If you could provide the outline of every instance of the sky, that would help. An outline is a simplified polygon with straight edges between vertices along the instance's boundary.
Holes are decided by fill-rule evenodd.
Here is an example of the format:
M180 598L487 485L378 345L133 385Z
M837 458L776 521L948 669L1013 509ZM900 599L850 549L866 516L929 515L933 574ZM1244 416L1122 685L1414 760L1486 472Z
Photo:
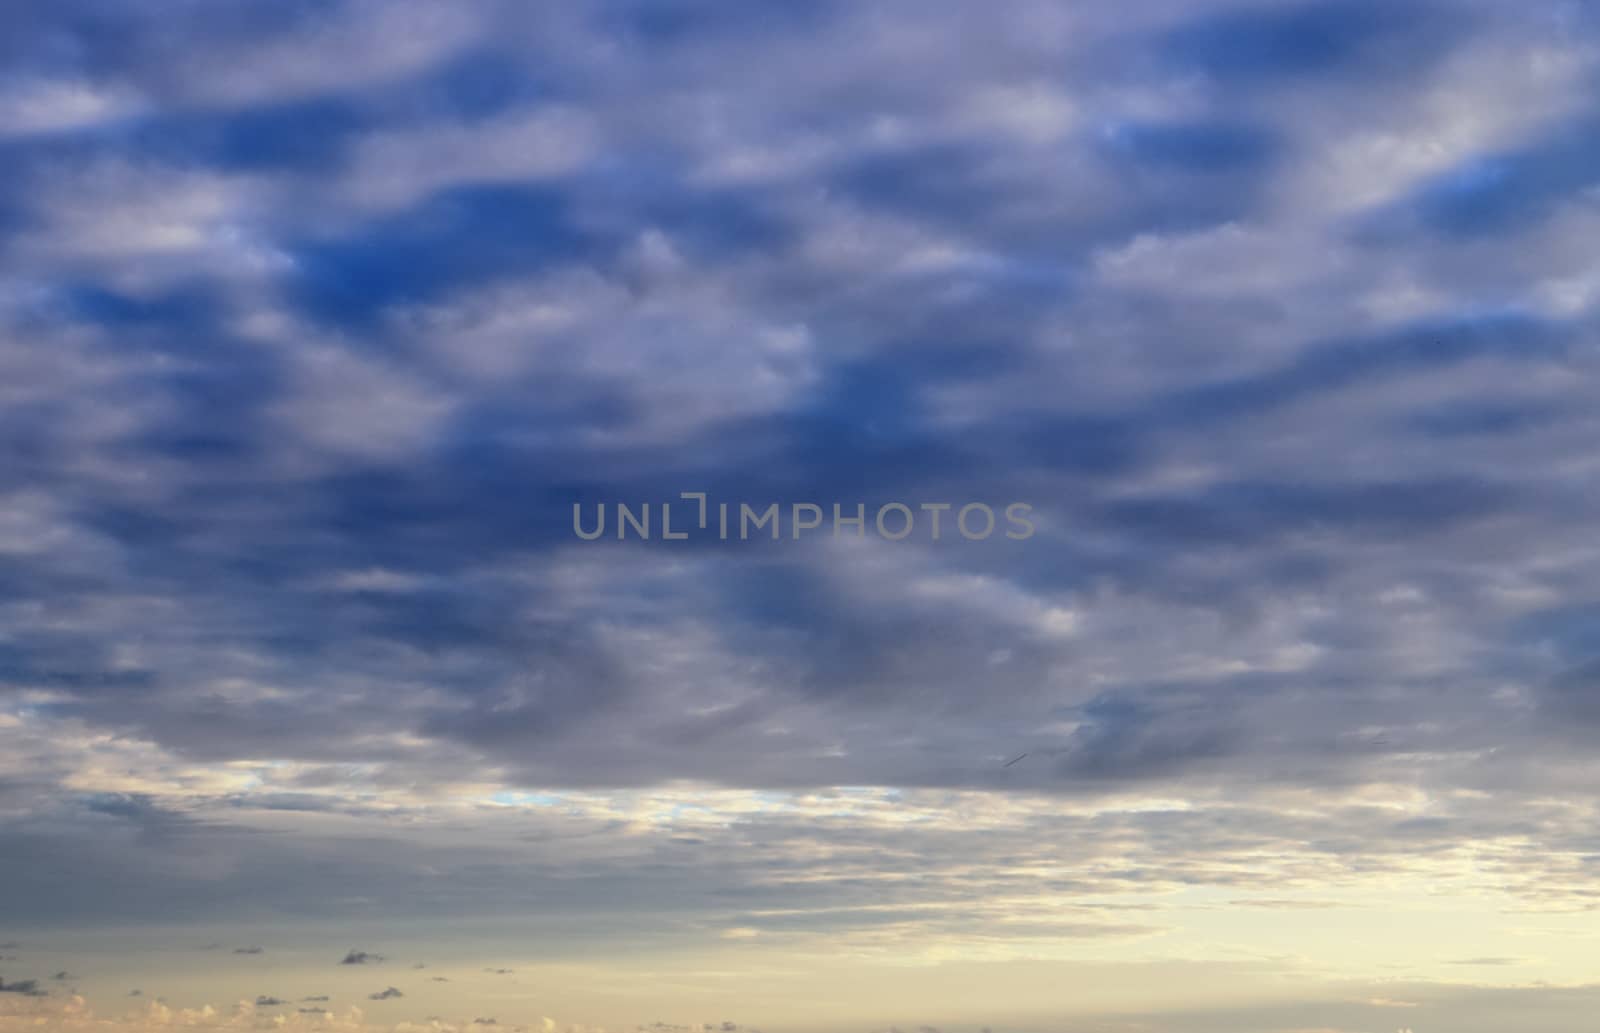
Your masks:
M1600 1010L1600 249L1600 6L1578 0L1283 0L720 2L20 0L0 14L0 1030L623 1033L1580 1033ZM779 513L778 532L719 533L718 508Z

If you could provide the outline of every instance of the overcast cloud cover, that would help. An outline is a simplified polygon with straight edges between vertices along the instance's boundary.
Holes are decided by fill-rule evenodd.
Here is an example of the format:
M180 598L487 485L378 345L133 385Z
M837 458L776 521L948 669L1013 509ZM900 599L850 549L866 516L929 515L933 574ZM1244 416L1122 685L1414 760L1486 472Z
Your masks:
M0 991L0 1030L175 1025L343 1029L445 1018L463 1028L639 1024L810 1030L912 1029L1577 1033L1592 1021L1600 879L1600 449L1600 8L1582 0L723 3L41 1L6 4L0 16L0 924ZM1025 541L813 533L799 540L578 541L571 507L674 502L686 490L737 503L1028 502L1038 531Z

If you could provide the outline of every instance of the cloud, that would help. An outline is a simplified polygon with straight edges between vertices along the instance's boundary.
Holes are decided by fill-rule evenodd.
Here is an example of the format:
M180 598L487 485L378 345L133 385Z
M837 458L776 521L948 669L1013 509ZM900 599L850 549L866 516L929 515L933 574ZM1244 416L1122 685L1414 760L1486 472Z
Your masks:
M406 996L401 991L393 987L389 987L384 990L372 993L368 995L368 999L378 1001L399 998Z
M1593 17L1581 4L1184 2L1107 8L1026 4L1000 21L951 3L785 8L376 4L346 1L257 11L60 5L2 16L0 232L15 282L0 293L0 759L0 872L21 928L281 920L544 918L574 943L640 935L871 950L1147 943L1185 923L1144 905L1201 886L1267 920L1400 878L1467 886L1511 907L1580 907L1596 890L1589 849L1598 616L1592 592L1596 183ZM710 523L683 541L576 541L571 506L670 504L689 527L688 490L731 505L1031 504L1039 533L1023 542L878 535L721 541Z
M341 965L361 965L381 962L385 960L383 955L351 949L340 962Z

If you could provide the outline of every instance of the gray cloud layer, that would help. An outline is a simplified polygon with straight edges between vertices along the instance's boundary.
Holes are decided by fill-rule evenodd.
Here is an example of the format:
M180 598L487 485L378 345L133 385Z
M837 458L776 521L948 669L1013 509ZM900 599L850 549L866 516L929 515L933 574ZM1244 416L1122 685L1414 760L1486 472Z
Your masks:
M1545 907L1592 900L1599 552L1594 543L1597 122L1593 9L1575 4L1014 5L1003 20L970 5L433 5L18 5L0 18L7 76L0 83L0 259L11 270L0 303L0 870L8 918L39 925L197 916L540 913L590 929L924 929L982 936L981 918L1005 910L1008 936L1140 936L1142 919L1058 913L1031 928L994 895L1039 888L1030 862L1053 857L1061 889L1115 893L1133 886L1305 887L1482 849L1500 890ZM1030 502L1039 530L1030 540L576 541L571 504L671 503L685 490L739 503ZM822 798L854 785L930 815L971 793L1014 813L1002 830L741 811L729 825L628 840L641 815L591 797L565 819L507 793L671 792L679 783ZM1139 793L1186 798L1191 809L1091 810ZM1397 817L1362 793L1424 794L1428 812ZM895 842L894 864L930 878L888 887L870 878Z

